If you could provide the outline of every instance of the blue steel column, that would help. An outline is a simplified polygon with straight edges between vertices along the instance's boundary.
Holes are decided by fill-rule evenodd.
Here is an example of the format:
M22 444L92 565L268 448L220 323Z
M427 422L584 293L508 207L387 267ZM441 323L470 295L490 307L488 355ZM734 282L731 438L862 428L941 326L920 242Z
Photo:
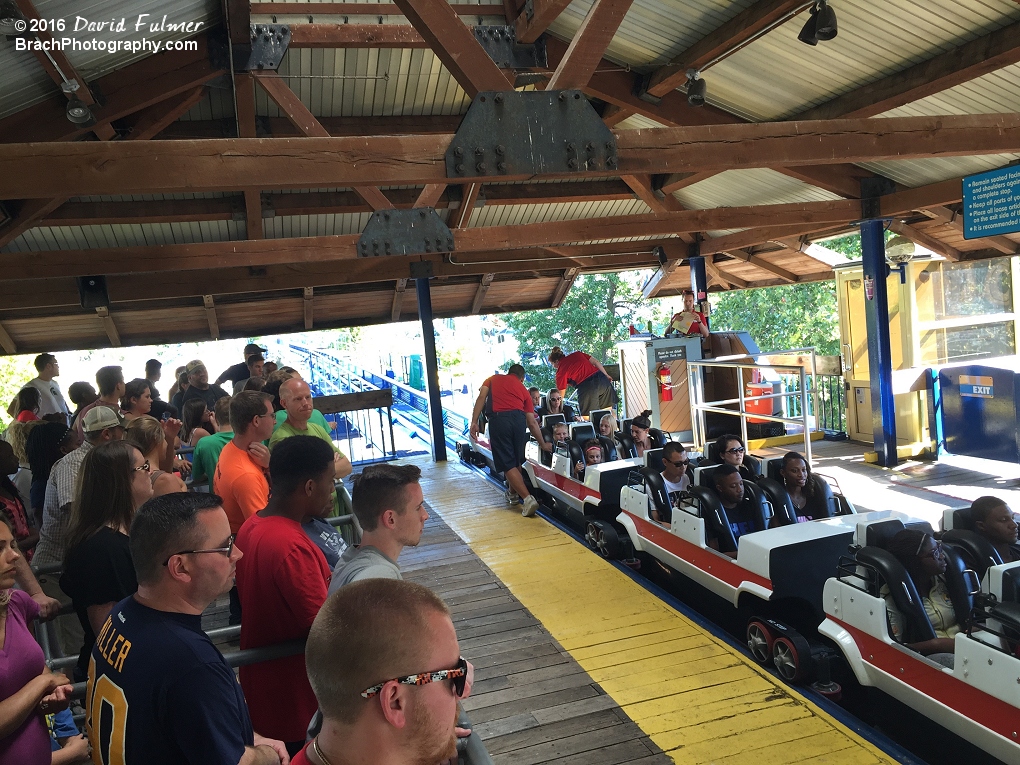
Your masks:
M689 245L688 254L688 259L691 282L691 289L695 296L696 303L700 303L707 299L707 276L705 262L705 257L700 254L700 243L696 241ZM701 311L701 305L697 307Z
M897 444L895 410L892 382L892 372L884 230L882 220L866 220L861 223L861 233L863 256L863 275L865 282L865 309L868 343L874 442L880 466L891 467L897 464Z
M415 282L419 315L421 320L425 354L425 372L433 457L436 462L447 461L447 453L438 370L438 366L429 278L416 278Z

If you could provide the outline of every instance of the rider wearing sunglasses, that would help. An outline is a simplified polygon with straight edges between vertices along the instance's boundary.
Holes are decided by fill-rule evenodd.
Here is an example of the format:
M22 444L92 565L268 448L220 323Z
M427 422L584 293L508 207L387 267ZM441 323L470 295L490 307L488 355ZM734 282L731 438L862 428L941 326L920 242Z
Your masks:
M461 657L456 634L447 606L432 591L416 583L389 579L369 579L345 585L325 602L310 631L305 655L309 679L319 701L323 724L316 737L291 760L294 765L381 765L416 762L437 764L457 755L455 728L458 701L470 694L470 664Z
M746 448L738 436L730 434L725 434L716 439L715 446L718 463L731 465L737 468L743 480L753 480L756 476L755 471L745 462Z
M691 484L690 476L686 473L689 463L689 458L682 444L671 440L664 445L662 454L663 464L662 478L672 507L676 507L679 502L680 494L686 490Z

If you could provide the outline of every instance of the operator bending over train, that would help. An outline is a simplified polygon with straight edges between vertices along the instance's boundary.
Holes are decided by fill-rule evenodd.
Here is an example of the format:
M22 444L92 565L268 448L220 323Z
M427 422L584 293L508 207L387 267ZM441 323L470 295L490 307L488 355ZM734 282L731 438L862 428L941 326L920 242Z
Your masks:
M601 362L589 355L579 351L565 354L559 346L554 346L549 353L548 360L550 364L556 371L556 388L562 396L566 394L569 385L574 385L577 394L579 413L583 416L588 416L592 410L615 408L618 401L610 376Z
M740 536L754 531L753 516L748 502L749 497L745 496L744 482L738 469L731 464L724 464L713 471L712 478L715 490L725 511L728 524L738 545ZM713 537L707 540L708 546L716 550L720 549L717 539ZM737 558L737 551L724 553L733 558Z

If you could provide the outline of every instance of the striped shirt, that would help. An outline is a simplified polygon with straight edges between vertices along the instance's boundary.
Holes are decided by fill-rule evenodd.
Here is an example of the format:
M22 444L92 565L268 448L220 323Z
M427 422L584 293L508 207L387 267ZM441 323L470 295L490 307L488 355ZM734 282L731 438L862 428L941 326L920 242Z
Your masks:
M69 537L71 516L71 505L74 499L78 474L86 454L94 447L86 440L81 446L63 457L54 464L47 483L43 511L43 519L40 531L40 539L32 562L37 565L63 562Z

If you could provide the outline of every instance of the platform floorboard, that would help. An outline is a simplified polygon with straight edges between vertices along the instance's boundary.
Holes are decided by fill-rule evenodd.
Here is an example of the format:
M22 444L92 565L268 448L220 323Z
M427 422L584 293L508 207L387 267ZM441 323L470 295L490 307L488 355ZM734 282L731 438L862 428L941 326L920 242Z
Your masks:
M451 604L464 654L478 666L476 689L464 705L497 763L692 763L753 764L825 762L853 765L896 761L764 671L725 642L713 636L542 518L522 519L517 508L508 508L495 488L461 464L415 460L423 469L422 486L434 517L419 548L405 551L400 560L409 577L436 589ZM461 538L479 558L481 574L470 571L469 559L454 539Z
M645 765L663 765L672 762L581 667L463 541L434 510L418 547L405 550L399 561L405 578L426 585L446 600L452 612L462 652L476 667L473 691L465 705L473 725L496 763L520 765L571 762L599 765L636 762Z

